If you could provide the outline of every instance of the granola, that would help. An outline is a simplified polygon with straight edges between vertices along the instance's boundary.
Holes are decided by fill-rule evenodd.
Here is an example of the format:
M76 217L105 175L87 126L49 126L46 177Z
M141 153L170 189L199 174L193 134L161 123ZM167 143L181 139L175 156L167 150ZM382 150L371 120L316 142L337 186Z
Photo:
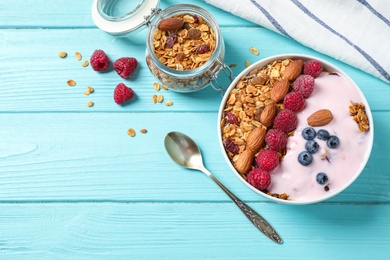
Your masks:
M353 116L353 120L358 124L358 127L361 132L366 132L370 129L368 117L366 113L364 104L360 103L355 103L351 101L351 106L349 106L350 115Z

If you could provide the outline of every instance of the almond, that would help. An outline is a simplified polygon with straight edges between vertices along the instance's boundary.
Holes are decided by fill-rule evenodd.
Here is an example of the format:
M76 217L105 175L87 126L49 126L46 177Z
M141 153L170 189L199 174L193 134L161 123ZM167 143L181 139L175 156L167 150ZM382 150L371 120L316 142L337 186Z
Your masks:
M289 88L289 83L287 79L282 79L276 83L271 91L270 96L273 101L277 102L281 101L288 92Z
M331 111L327 109L322 109L313 113L313 114L308 117L307 121L310 126L322 126L326 125L332 121L333 120L333 116Z
M169 31L181 29L184 24L184 20L176 18L169 18L162 20L158 25L158 29L162 30L163 31Z
M250 150L254 153L257 153L259 150L264 144L265 137L266 133L266 128L261 126L256 128L248 135L247 141L246 148Z
M277 111L276 103L272 102L267 105L266 105L260 115L260 120L259 120L264 126L269 127L273 125L273 122L276 115Z
M251 150L247 149L248 150L244 150L239 156L235 164L235 167L237 171L241 174L246 174L252 167L252 163L254 158L254 154Z
M288 80L289 81L293 81L301 74L303 67L303 61L301 60L293 60L286 68L284 73L283 78Z

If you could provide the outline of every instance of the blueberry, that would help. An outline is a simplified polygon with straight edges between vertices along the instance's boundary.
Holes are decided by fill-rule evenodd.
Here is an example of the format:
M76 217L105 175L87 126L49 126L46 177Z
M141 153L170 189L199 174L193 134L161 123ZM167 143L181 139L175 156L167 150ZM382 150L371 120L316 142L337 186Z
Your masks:
M328 181L328 177L325 173L321 172L316 175L316 179L317 183L319 183L321 185L325 185Z
M330 136L327 141L327 145L329 148L334 149L338 147L340 143L339 138L336 136Z
M301 152L298 156L298 161L304 166L306 166L312 163L313 159L312 153L311 155L308 151L305 151Z
M319 149L319 145L316 141L312 140L308 140L305 145L305 149L310 153L312 154L316 153Z
M303 138L306 140L310 140L314 139L316 135L316 130L315 132L314 128L310 127L307 127L303 129L302 134Z
M328 131L324 129L319 129L321 130L318 130L317 134L317 138L321 140L326 140L328 139L330 135Z

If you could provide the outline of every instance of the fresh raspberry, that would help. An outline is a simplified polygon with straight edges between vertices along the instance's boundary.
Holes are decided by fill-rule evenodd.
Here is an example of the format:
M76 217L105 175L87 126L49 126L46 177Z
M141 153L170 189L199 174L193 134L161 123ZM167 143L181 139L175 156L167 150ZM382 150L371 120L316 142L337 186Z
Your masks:
M279 151L283 150L286 146L287 142L287 138L285 134L281 130L275 129L270 129L267 133L265 139L265 141L268 146L270 150Z
M271 181L271 177L269 173L263 170L258 168L255 168L249 172L247 176L247 179L248 183L254 187L259 190L264 190L270 185Z
M116 87L114 91L114 101L118 104L122 104L128 101L134 97L134 91L130 88L125 85L126 84L120 83L116 86Z
M289 109L295 112L303 109L305 105L305 101L304 97L300 93L294 92L289 92L284 98L284 107L285 109Z
M228 123L237 125L239 124L237 116L230 112L226 112L225 115L226 120Z
M314 77L313 77L310 75L300 75L293 83L293 88L295 91L296 92L302 94L304 98L308 98L311 94L313 91L315 82L314 81Z
M288 109L282 109L275 118L274 121L274 128L278 129L286 133L291 131L295 129L297 125L298 121L297 117L294 112Z
M123 78L127 78L132 75L136 68L138 63L136 59L132 57L123 57L116 60L113 65L115 70L119 75L119 76Z
M317 60L309 60L305 62L304 67L303 74L307 75L311 75L314 78L318 77L321 73L323 69L322 63Z
M98 71L105 71L109 68L110 64L110 61L108 57L104 51L99 49L94 51L90 59L90 63L93 70Z
M279 162L279 157L277 152L272 150L261 150L257 156L256 158L256 162L259 168L265 171L269 172L276 168L278 166Z

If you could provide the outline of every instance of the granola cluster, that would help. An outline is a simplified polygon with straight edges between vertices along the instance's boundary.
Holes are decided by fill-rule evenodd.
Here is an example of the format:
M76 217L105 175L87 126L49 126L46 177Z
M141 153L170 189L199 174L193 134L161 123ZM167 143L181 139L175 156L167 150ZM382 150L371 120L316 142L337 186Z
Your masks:
M358 124L358 127L361 132L366 132L370 129L368 117L366 113L364 104L360 103L355 103L351 101L351 106L349 106L350 115L353 116L353 120Z
M175 19L176 24L165 23L163 28L159 26L154 32L152 42L154 54L163 65L171 69L178 71L188 71L196 69L205 64L213 55L217 47L217 43L215 33L212 27L200 16L189 14L182 14L163 20L160 24L166 20L171 19ZM159 79L161 83L176 91L187 92L195 91L201 89L209 84L212 78L212 71L218 69L219 63L215 62L202 72L191 76L173 73L169 74L164 72L155 63L151 58L149 54L146 58L147 63L152 73ZM177 29L177 20L182 20L182 26Z

